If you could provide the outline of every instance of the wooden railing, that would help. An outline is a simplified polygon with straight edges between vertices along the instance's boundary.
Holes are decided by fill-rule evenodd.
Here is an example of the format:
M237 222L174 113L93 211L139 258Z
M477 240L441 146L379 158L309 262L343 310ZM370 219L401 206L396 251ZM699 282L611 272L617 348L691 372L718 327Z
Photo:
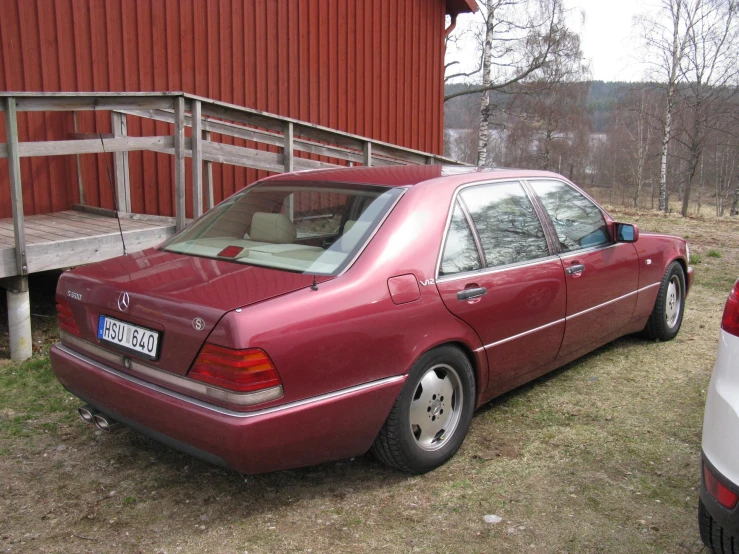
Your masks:
M454 160L286 117L179 92L155 93L19 93L0 93L0 110L4 111L7 143L0 145L0 158L8 158L12 209L15 233L16 261L19 275L27 275L20 166L21 157L95 154L106 152L114 154L114 173L116 206L124 214L132 211L127 152L146 150L170 154L175 157L174 172L175 222L178 231L186 225L185 162L190 157L192 165L192 216L197 217L214 204L212 162L278 172L361 164L365 166L419 164L461 164ZM18 142L17 112L111 111L113 133L100 137L84 136L70 140ZM170 123L174 126L174 134L169 136L127 136L128 117L137 117ZM211 141L213 133L282 149L282 153ZM84 204L85 193L82 181L78 179L80 202ZM304 155L318 155L334 161L311 160ZM192 127L192 138L185 138L185 127Z

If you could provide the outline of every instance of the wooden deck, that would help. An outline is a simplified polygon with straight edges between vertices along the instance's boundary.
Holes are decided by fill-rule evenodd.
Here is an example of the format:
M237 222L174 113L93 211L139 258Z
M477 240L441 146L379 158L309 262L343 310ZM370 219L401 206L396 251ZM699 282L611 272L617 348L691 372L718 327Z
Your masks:
M46 214L26 216L24 224L29 273L67 267L104 260L123 253L117 218L74 210ZM127 251L129 253L155 246L175 233L175 221L155 221L122 217L120 221ZM0 219L0 278L18 276L16 265L13 218Z

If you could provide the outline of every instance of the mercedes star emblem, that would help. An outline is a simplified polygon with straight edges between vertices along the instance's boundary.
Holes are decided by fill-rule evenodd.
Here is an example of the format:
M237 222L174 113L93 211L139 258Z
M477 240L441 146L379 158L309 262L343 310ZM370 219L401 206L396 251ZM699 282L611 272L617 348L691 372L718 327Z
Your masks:
M118 302L118 307L121 312L125 312L129 308L130 300L129 296L127 292L123 292L119 295Z
M122 292L118 297L118 309L123 312L127 310L129 305L131 304L131 300L128 296L128 292Z

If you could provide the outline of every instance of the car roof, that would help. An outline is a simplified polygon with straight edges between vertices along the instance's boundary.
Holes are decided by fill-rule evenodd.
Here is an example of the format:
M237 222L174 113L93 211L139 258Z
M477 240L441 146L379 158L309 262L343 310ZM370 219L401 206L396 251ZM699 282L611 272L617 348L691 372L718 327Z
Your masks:
M445 177L470 177L461 181L478 181L487 177L498 179L512 178L551 177L560 177L556 174L546 171L500 168L483 168L472 166L435 165L404 165L400 166L333 168L301 171L290 173L278 174L267 178L270 182L281 181L314 183L319 182L333 182L380 185L385 186L413 186L429 180Z

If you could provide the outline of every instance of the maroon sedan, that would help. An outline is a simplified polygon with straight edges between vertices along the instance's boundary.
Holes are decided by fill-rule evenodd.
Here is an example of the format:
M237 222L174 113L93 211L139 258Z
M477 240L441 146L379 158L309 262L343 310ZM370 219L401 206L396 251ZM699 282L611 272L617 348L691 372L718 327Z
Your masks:
M408 166L314 171L273 176L241 190L157 248L74 269L60 277L57 296L61 342L51 349L52 368L63 385L87 404L79 410L83 418L107 430L121 423L171 446L244 473L273 471L355 456L371 450L382 462L409 472L427 472L450 459L463 442L476 407L625 334L641 332L654 339L671 340L679 330L692 275L684 239L641 232L633 225L617 222L582 191L558 174L534 171Z

